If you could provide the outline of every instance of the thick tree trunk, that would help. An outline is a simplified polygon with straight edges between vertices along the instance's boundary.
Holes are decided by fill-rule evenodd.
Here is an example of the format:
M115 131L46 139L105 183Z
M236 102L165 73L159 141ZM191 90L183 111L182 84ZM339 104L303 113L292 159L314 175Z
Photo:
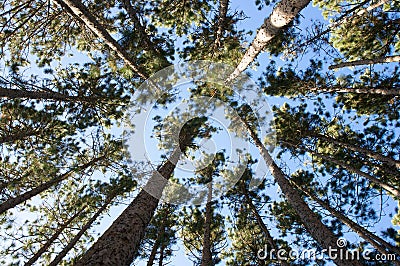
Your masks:
M92 225L97 219L111 203L113 201L114 197L109 197L99 209L80 230L68 244L62 250L54 259L49 265L50 266L54 266L58 265L61 261L67 254L76 244L83 235Z
M51 187L59 183L67 178L71 175L76 172L80 172L94 165L99 161L105 158L105 156L101 156L93 159L89 162L83 165L77 167L68 171L67 172L56 177L47 182L42 184L37 187L30 190L18 196L11 198L0 204L0 214L1 214L8 210L12 208L41 193L45 191Z
M67 12L81 21L98 37L114 52L130 67L135 71L138 76L144 79L147 79L147 75L137 66L130 56L120 45L96 19L82 3L81 1L77 0L56 0Z
M329 68L330 70L340 68L354 66L364 65L375 64L379 64L396 62L400 62L400 56L398 55L394 56L390 56L377 58L371 59L358 60L347 62L345 62L329 66Z
M203 244L202 253L201 266L212 266L213 264L211 248L211 234L212 212L212 182L211 180L208 184L208 192L206 208L205 213L204 234L203 235Z
M292 185L280 168L274 161L267 150L251 127L244 121L243 121L252 139L259 150L269 168L272 175L290 204L299 216L304 226L309 233L319 244L323 249L328 250L336 249L342 254L346 254L346 249L338 246L338 238L323 224L319 218L309 207L300 194ZM335 263L340 266L354 265L361 266L360 262L353 260L346 260L337 255L336 258L332 258Z
M248 194L248 191L244 191L243 193L245 197L246 201L250 208L253 214L256 218L256 220L258 224L264 233L269 245L276 251L278 250L278 247L275 242L263 220ZM285 266L289 266L288 262L284 260L279 260L279 258L278 258L280 265Z
M72 216L64 223L59 226L56 231L46 242L34 255L34 256L29 259L24 265L24 266L28 266L32 265L40 258L42 254L46 252L47 250L57 238L58 238L65 228L67 228L76 217L77 217L85 210L86 206L81 209L81 210L77 212Z
M365 148L351 144L340 141L332 137L326 136L321 134L315 133L311 131L307 131L307 135L313 137L329 142L351 150L357 152L364 154L371 158L388 164L392 166L394 166L400 169L400 161L396 160L392 158Z
M374 234L350 219L339 211L331 207L327 202L320 199L313 193L307 189L301 187L292 181L292 183L314 201L327 210L335 217L341 221L360 236L366 240L372 245L380 252L383 254L387 254L387 250L395 254L400 255L400 249L392 245L383 239ZM399 265L399 263L396 264Z
M155 171L147 183L145 189L141 190L134 200L131 203L106 231L81 258L76 264L76 266L103 265L112 265L127 266L131 264L137 251L146 229L157 207L164 188L168 180L173 172L181 154L181 149L176 148L169 159Z
M271 14L265 21L258 31L256 37L250 45L245 54L238 65L234 71L227 80L227 84L231 82L241 74L254 60L257 56L266 46L268 42L272 39L286 26L291 22L299 12L309 4L310 0L281 0L276 6L273 10Z

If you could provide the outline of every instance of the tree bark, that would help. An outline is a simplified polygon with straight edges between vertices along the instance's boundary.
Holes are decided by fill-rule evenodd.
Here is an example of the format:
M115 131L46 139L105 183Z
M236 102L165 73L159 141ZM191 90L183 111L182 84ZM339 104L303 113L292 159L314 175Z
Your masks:
M160 244L160 243L158 236L152 248L147 264L147 266L153 266L156 256L158 248L159 248Z
M306 91L321 93L344 93L365 94L371 94L388 95L393 95L397 96L400 95L400 88L348 88L336 87L332 87L322 88L315 87L311 88L307 88Z
M212 212L212 182L211 180L208 184L208 191L206 208L205 215L204 231L203 238L203 245L201 262L201 266L213 266L212 254L211 249L211 234Z
M248 194L248 191L243 191L246 201L250 208L253 214L256 218L256 220L258 224L264 233L265 236L268 242L272 249L276 250L275 251L279 250L278 247L275 242L263 220ZM278 258L280 265L285 266L289 266L288 262L284 260L279 260L279 258Z
M101 156L93 159L89 162L68 171L67 172L56 177L47 182L41 184L37 187L30 190L18 196L11 198L0 204L0 214L1 214L23 202L45 191L51 187L59 183L67 178L75 172L80 172L94 165L99 161L105 158L105 156Z
M372 59L354 60L356 61L345 62L329 66L330 71L331 70L334 69L347 67L351 66L355 66L373 64L379 64L396 62L400 62L400 56L398 55L394 56L381 57Z
M114 52L133 70L135 71L138 76L144 79L147 79L147 75L137 66L130 56L120 45L96 19L82 3L81 1L77 0L56 0L69 14L75 17L81 21Z
M357 174L364 177L373 183L379 186L392 194L396 197L400 197L400 190L393 186L389 184L388 184L381 180L350 165L335 159L329 156L318 153L313 151L309 149L303 149L306 151L311 153L312 155L329 162L331 162L349 171Z
M337 245L338 239L321 221L317 215L312 211L299 193L291 184L277 164L274 161L267 150L251 127L244 120L243 122L251 137L264 159L272 175L290 204L299 216L303 225L310 234L319 244L325 250L337 249L341 254L346 254L346 249ZM336 258L332 258L335 263L340 266L355 265L359 266L363 265L359 261L353 260L346 260L337 255Z
M0 98L17 99L23 98L32 99L52 100L61 101L68 101L75 102L79 101L86 102L93 102L94 98L87 98L83 97L71 96L56 92L34 91L23 90L13 89L7 89L3 87L0 87Z
M354 9L348 11L347 10L345 15L343 15L336 20L336 21L329 25L326 29L310 39L307 40L303 43L299 45L300 47L312 43L322 36L328 33L334 28L345 23L354 18L357 16L360 16L390 1L388 0L383 0L366 8L359 10L354 14L348 17L344 17L356 9L357 9L369 1L367 0L362 3ZM294 51L294 49L293 49L288 52L290 53Z
M46 242L34 255L34 256L29 259L24 265L25 266L30 266L34 264L40 257L41 255L47 251L47 250L63 231L63 230L69 226L69 224L85 210L86 206L81 209L81 210L77 212L72 216L64 223L59 227L58 227L56 231Z
M271 14L265 21L258 31L256 37L250 45L245 54L236 68L226 81L228 83L232 82L236 78L247 68L250 63L252 63L259 53L264 49L268 42L272 39L286 26L291 22L299 12L309 4L310 0L281 0L276 6L273 10Z
M157 207L164 188L168 180L172 174L179 159L182 153L180 149L175 149L170 158L155 171L145 186L131 203L106 231L92 246L82 257L76 264L76 266L103 265L114 265L127 266L131 264L137 251L146 229Z
M114 197L109 197L100 208L89 220L81 229L71 241L62 250L54 259L49 265L50 266L54 266L58 265L61 261L67 254L76 244L82 236L92 225L103 212L110 204L113 201Z
M387 242L383 239L374 234L350 219L339 211L331 207L327 202L320 199L313 193L307 189L303 188L298 185L293 181L290 181L309 197L314 201L327 210L335 217L341 221L360 236L372 244L377 250L383 254L387 254L386 248L391 252L395 254L400 255L400 250L396 247ZM399 265L399 263L396 264Z
M400 161L376 152L362 147L347 143L338 140L332 137L327 136L317 133L315 133L311 131L307 131L307 135L322 140L329 142L351 150L357 152L364 154L373 159L383 162L400 169Z

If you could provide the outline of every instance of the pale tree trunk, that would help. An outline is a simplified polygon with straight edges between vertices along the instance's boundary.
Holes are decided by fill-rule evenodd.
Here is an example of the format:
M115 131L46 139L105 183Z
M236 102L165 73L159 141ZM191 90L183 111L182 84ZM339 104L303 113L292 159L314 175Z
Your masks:
M219 3L219 13L218 17L217 26L215 37L215 41L214 43L215 49L221 46L220 40L223 34L224 30L224 26L226 19L227 12L228 10L229 0L220 0Z
M212 266L213 264L211 248L211 234L212 212L212 181L211 181L207 184L208 188L208 191L206 208L205 213L204 231L203 238L203 246L202 251L201 266Z
M248 191L243 191L246 201L250 208L253 214L256 218L256 220L258 224L264 233L269 245L276 251L279 250L277 245L276 245L275 241L269 231L263 220L248 194ZM289 266L288 262L284 260L279 260L279 258L278 258L280 265L285 266Z
M357 66L361 65L378 64L389 63L396 62L400 62L400 56L398 55L394 56L381 57L372 59L354 60L356 61L345 62L329 66L329 68L330 70L339 68Z
M392 166L394 166L400 169L400 161L376 152L362 147L347 143L338 140L332 137L326 136L321 134L315 133L311 131L307 131L307 135L313 137L329 142L351 150L357 152L364 154L371 158L388 164Z
M366 240L372 245L380 252L383 254L387 254L387 250L395 254L400 255L400 250L383 239L374 234L350 219L339 211L331 207L327 202L320 199L313 193L307 189L301 187L293 181L290 181L309 197L314 201L331 213L332 215L338 219L356 233L360 236ZM399 265L400 263L395 263Z
M259 29L255 38L247 50L245 54L238 65L234 71L227 80L227 84L231 82L241 74L254 60L257 56L266 46L268 42L272 39L286 26L291 22L299 12L309 4L310 0L281 0L276 6L273 10L270 16L266 19L264 23Z
M40 258L42 254L46 252L47 250L60 235L64 230L66 228L70 225L73 220L77 217L85 210L86 206L85 206L68 219L65 223L61 224L56 230L56 231L45 243L34 255L34 256L29 259L24 265L24 266L28 266L32 265Z
M147 79L147 75L139 68L129 55L120 45L96 19L90 12L82 3L80 0L56 0L67 12L81 21L114 52L134 71L135 71L138 76L144 79Z
M365 94L376 94L389 96L392 95L396 96L400 95L400 88L367 88L369 87L363 88L353 88L331 87L321 88L319 87L314 87L310 88L305 89L307 92L326 93L344 93Z
M282 171L272 158L267 150L251 127L244 121L243 121L252 139L259 150L266 163L268 166L269 170L285 196L289 203L300 217L303 225L307 231L319 244L322 248L327 250L336 249L342 254L346 254L347 250L343 247L337 246L338 239L321 221L318 216L314 213L303 199L299 192L295 189ZM335 263L340 266L355 265L359 266L363 265L359 261L353 260L346 260L337 255L336 258L332 258Z
M127 266L131 264L137 251L141 241L144 236L145 230L154 214L157 207L164 188L168 180L172 174L179 159L182 153L180 149L176 148L168 160L157 169L147 183L145 189L141 190L134 200L130 204L105 232L82 257L76 264L76 266L103 265L112 265Z
M51 180L41 184L38 186L18 196L11 198L0 204L0 214L1 214L12 208L41 193L64 180L70 176L74 173L83 171L88 168L94 166L96 163L105 158L105 156L101 156L93 159L89 162L85 164L81 165L70 170L63 174L59 175Z
M107 209L113 200L115 196L110 196L104 203L97 211L86 223L79 231L69 243L61 250L49 265L50 266L54 266L58 265L61 261L67 254L76 244L85 233L88 229L89 230L92 225L97 219L104 211L106 209Z

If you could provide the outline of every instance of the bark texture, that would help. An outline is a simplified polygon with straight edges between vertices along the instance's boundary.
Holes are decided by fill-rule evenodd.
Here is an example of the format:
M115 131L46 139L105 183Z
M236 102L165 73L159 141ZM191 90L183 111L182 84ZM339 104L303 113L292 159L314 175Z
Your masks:
M76 235L62 250L54 259L49 265L50 266L54 266L58 265L61 261L67 254L76 244L83 235L92 225L97 219L111 203L113 199L113 197L109 197L105 202L98 210L89 220L81 229Z
M321 88L315 87L317 88L307 88L306 91L321 93L344 93L365 94L369 94L390 95L396 95L394 96L400 95L400 88L341 88L343 87L337 88L334 87L330 88Z
M324 225L316 214L311 210L298 191L293 186L279 167L274 161L267 150L251 127L244 121L243 121L252 139L259 150L266 163L267 164L272 175L290 204L299 216L304 226L309 233L319 244L322 248L327 250L332 249L336 249L343 254L346 254L346 249L337 246L338 238ZM336 258L332 258L335 263L340 266L353 265L362 266L360 262L353 260L346 260L337 255Z
M85 207L78 212L77 212L72 216L64 223L59 226L56 231L45 243L34 255L34 256L29 259L24 265L25 266L30 266L34 264L47 250L52 244L60 235L64 230L66 228L70 225L73 220L77 217L84 211Z
M273 10L271 14L265 21L258 31L256 37L250 45L245 54L236 68L227 80L227 84L231 82L241 74L254 60L260 52L264 49L268 42L272 39L286 26L292 21L298 13L310 3L310 0L283 0L279 2Z
M104 156L98 157L85 164L70 170L63 174L59 175L51 180L40 185L18 196L10 198L4 202L0 205L0 214L1 214L10 209L13 208L19 204L24 202L29 199L39 194L64 180L73 174L73 173L80 172L90 167L95 165L100 160L104 159Z
M295 182L291 182L314 201L327 210L335 217L341 221L360 236L369 242L380 252L383 254L387 254L387 250L395 254L400 255L400 251L399 248L395 247L381 238L366 229L350 219L339 211L331 207L327 202L322 200L316 196L312 192L297 185ZM399 263L396 264L399 265Z
M377 58L371 59L358 60L347 62L345 62L329 66L329 70L346 67L363 65L374 64L379 64L396 62L400 62L400 56L398 55L394 56L390 56Z
M217 48L221 46L221 38L223 34L224 30L224 26L226 19L228 9L229 1L230 0L220 0L219 3L219 12L216 30L215 39L215 44L214 42L215 48Z
M201 266L212 266L213 264L211 248L211 234L212 212L212 182L211 180L208 184L208 191L206 208L205 215L204 231L203 238L203 246L202 253Z
M131 264L138 249L145 232L145 230L154 214L157 207L164 188L168 180L173 172L181 154L181 149L175 149L170 158L155 171L150 179L147 183L145 189L141 191L131 203L106 231L81 258L76 264L78 266L112 265L127 266Z
M394 159L390 157L365 148L351 144L343 142L340 141L334 138L319 134L309 131L307 131L311 137L315 137L322 140L338 145L351 150L357 152L364 154L371 158L379 161L384 162L392 166L394 166L400 169L400 161Z
M96 19L82 3L81 1L77 0L56 0L68 13L77 18L81 21L114 52L134 71L135 71L138 76L144 79L147 79L147 75L136 64L130 56L120 45Z
M244 194L246 201L250 208L253 214L256 218L256 220L258 224L264 233L269 245L271 246L271 248L277 251L278 250L278 246L276 245L275 241L269 231L258 211L248 194L248 191L245 191ZM289 266L288 262L284 260L281 260L278 258L280 265L285 266Z

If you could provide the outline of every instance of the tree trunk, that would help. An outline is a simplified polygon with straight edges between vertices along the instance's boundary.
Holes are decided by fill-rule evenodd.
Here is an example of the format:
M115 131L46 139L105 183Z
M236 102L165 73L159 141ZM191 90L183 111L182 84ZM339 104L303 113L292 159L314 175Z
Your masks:
M64 223L58 227L56 231L46 242L34 255L34 256L29 259L24 265L24 266L28 266L32 265L39 259L41 255L47 251L47 250L63 231L64 229L68 227L71 222L77 217L85 210L86 206L72 216Z
M381 57L372 59L354 60L356 61L345 62L329 66L329 68L330 70L340 68L352 66L366 65L373 64L381 64L386 63L399 62L400 60L400 56L398 55L394 56Z
M165 238L164 240L165 234L165 222L168 217L169 213L169 211L168 206L164 214L164 218L161 223L160 227L158 231L156 240L152 248L147 264L147 266L152 266L154 263L156 256L158 248L162 247L160 248L162 249L165 242ZM160 260L162 259L161 256L161 250L160 252Z
M137 13L135 9L131 4L131 0L122 0L123 7L126 9L128 15L132 20L136 29L137 29L140 36L146 47L146 48L150 49L154 51L159 55L162 56L162 53L157 45L153 43L149 36L146 32L146 28L143 26ZM166 63L168 62L166 58L164 56L163 58Z
M226 19L227 12L229 3L229 0L220 0L219 3L219 13L218 17L217 26L215 37L215 41L214 44L215 48L213 49L216 49L221 46L220 40L224 31L224 26Z
M315 87L317 88L312 87L314 88L306 88L306 91L308 91L320 93L344 93L365 94L370 94L389 95L396 95L394 96L400 95L400 88L351 88L333 87L321 88Z
M357 16L360 16L366 13L371 11L376 8L390 1L391 0L383 0L366 8L359 10L354 14L348 17L345 17L349 14L360 7L361 7L366 3L369 1L367 0L362 3L354 8L348 11L343 15L339 17L336 21L330 24L327 29L326 29L310 39L307 40L303 43L299 45L300 47L314 42L319 38L324 35L330 32L334 28L345 23L354 18ZM290 53L294 51L294 49L293 49L288 52Z
M155 171L145 186L131 203L106 231L81 258L76 264L76 266L103 265L112 265L127 266L131 264L137 251L146 229L157 207L164 188L168 180L172 174L179 159L182 153L180 149L175 149L170 158Z
M264 233L267 240L272 249L274 249L276 251L278 250L278 246L276 245L275 241L271 235L261 216L259 215L258 211L250 198L248 194L248 191L243 191L247 204L249 205L252 212L255 217L258 224ZM283 260L279 260L279 258L278 258L280 265L285 266L289 266L289 264L287 261Z
M13 208L19 204L24 202L29 199L45 191L51 187L59 183L67 178L75 172L80 172L94 165L99 161L105 158L105 156L101 156L93 159L89 162L83 165L77 167L70 170L65 173L58 176L45 183L41 184L37 187L30 190L18 196L11 198L0 204L0 214L1 214L10 209Z
M332 137L327 136L309 131L307 131L307 134L312 137L316 137L317 138L340 146L351 150L357 152L367 155L369 157L396 167L400 169L400 161L394 159L390 157L370 150L362 147L347 143L338 140Z
M391 252L396 253L394 254L400 255L400 250L376 235L361 226L357 223L353 221L343 214L330 206L327 202L320 199L313 193L307 189L303 188L298 185L293 181L290 181L309 197L314 201L327 210L335 217L367 241L374 246L377 250L383 254L387 254L386 248ZM396 264L399 265L399 263Z
M24 131L11 134L12 135L4 135L1 137L0 138L0 144L11 142L15 142L19 140L22 140L29 137L34 136L41 135L39 134L43 133L37 130L24 130Z
M81 21L98 37L114 52L130 67L138 74L138 76L144 79L147 79L147 75L136 65L130 56L120 45L96 19L82 3L81 1L77 0L56 0L69 14L75 17Z
M54 259L49 265L50 266L54 266L58 265L61 261L67 254L76 244L82 236L92 225L103 212L110 204L113 201L114 197L109 197L100 208L89 220L81 229L71 241L62 250Z
M8 89L1 87L0 88L0 98L17 99L23 98L32 99L54 100L59 101L69 101L73 102L80 101L89 102L93 102L94 98L86 99L84 97L70 96L60 93L56 92L34 91L23 90L15 89Z
M159 248L160 244L160 243L158 236L152 248L147 264L147 266L153 266L156 256L158 248Z
M205 213L204 233L203 236L203 245L201 262L201 266L212 266L213 264L211 248L211 234L212 212L212 182L211 180L208 184L208 191L206 208Z
M305 151L309 152L314 156L329 162L331 162L349 171L357 174L364 177L373 183L379 186L392 194L396 197L400 197L400 190L389 184L388 184L381 180L369 174L364 172L357 168L345 163L335 159L329 156L318 153L309 149L302 149Z
M299 193L291 184L277 164L274 161L267 150L251 127L244 121L243 121L252 139L259 150L269 168L270 171L275 180L278 184L286 198L290 204L299 216L303 225L310 234L319 244L323 249L328 250L336 249L342 254L346 254L346 248L337 246L338 238L324 225L316 214L312 211ZM336 258L332 258L335 263L340 266L354 265L361 266L362 264L355 260L346 260L337 255Z
M256 36L238 65L234 71L227 80L227 84L231 82L241 74L254 60L260 52L264 49L268 42L272 39L286 26L291 22L299 12L309 4L310 0L281 0L276 6L273 10L271 14L265 21L258 31Z

